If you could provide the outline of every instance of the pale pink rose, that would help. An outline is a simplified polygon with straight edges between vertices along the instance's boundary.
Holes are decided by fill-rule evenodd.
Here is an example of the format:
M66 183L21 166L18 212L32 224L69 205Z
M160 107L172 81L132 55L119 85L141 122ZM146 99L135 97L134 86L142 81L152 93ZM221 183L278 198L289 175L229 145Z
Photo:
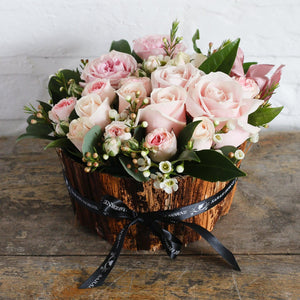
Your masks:
M117 93L119 97L119 113L123 112L123 111L131 105L124 99L128 96L130 96L132 100L138 100L139 102L136 107L140 107L143 101L147 96L147 91L143 82L139 81L127 81L121 86L119 90L117 90ZM137 98L136 94L138 92L139 92L139 96Z
M53 107L49 113L48 112L49 118L49 119L56 123L58 123L62 121L68 121L69 117L71 113L75 107L77 99L74 97L69 97L71 98L66 98L61 100L55 105Z
M104 136L106 138L113 138L117 137L122 141L127 140L131 138L131 134L130 132L126 132L126 129L129 128L124 122L118 121L114 121L105 127L105 131Z
M157 88L152 91L151 96L151 104L158 103L174 101L182 100L180 101L186 101L187 97L187 93L185 89L183 87L179 86L168 86L170 87L162 88Z
M258 86L255 81L249 78L247 78L244 76L240 77L234 79L242 86L244 93L244 97L247 98L253 98L257 96L259 94L260 90Z
M136 123L144 121L148 122L147 132L150 132L157 128L164 128L169 131L174 131L175 135L177 136L181 130L185 127L186 123L186 114L185 103L187 95L185 89L179 86L172 86L166 88L154 89L151 95L150 104L145 107L146 108L139 109L136 120Z
M75 145L80 152L82 152L82 147L84 138L86 134L94 125L87 117L84 117L72 120L69 126L69 133L67 134L67 138Z
M95 79L95 80L86 84L82 93L82 96L85 96L89 94L94 93L98 94L102 99L105 99L107 96L109 99L110 103L112 103L116 95L115 92L114 88L112 88L109 80L107 79Z
M87 83L99 78L102 79L109 79L112 87L117 88L119 83L121 79L127 77L137 69L137 63L133 56L131 55L113 50L107 54L101 56L101 57L94 60L88 63L85 67L82 73L81 78Z
M236 120L230 120L230 123L236 127L232 130L230 130L226 133L220 134L222 138L221 141L216 142L214 145L215 148L221 148L221 147L230 145L236 147L240 145L250 137L258 134L261 128L248 124L248 115L246 115ZM226 123L227 122L221 122L219 126L217 128L216 126L216 131L221 129Z
M231 130L242 131L247 131L244 135L239 134L234 136L233 140L228 141L228 145L235 145L238 143L242 142L250 136L250 132L254 127L245 123L249 114L255 111L263 102L263 101L246 97L240 84L235 80L229 76L221 72L216 72L201 77L201 78L196 84L189 87L188 97L186 104L188 113L193 117L206 116L213 120L224 121L230 120L233 122L237 123L236 128ZM239 120L243 122L244 127L243 128L238 125ZM238 138L239 135L242 138Z
M167 63L167 65L171 65L175 66L184 65L188 63L190 63L191 58L187 53L183 52L180 52L176 54L173 59L170 59Z
M109 112L111 108L109 104L109 98L105 98L104 102L98 94L94 94L92 93L79 99L76 104L75 109L76 112L79 117L88 117L90 121L91 122L95 124L93 125L98 125L102 128L103 128L108 124L110 123Z
M120 83L120 87L124 84L130 82L139 82L143 84L147 94L147 96L149 96L152 90L151 82L150 78L146 77L141 77L129 76L129 77L122 79L121 79Z
M186 87L189 81L196 77L199 77L205 73L196 68L190 63L189 63L185 65L173 66L166 66L158 68L153 72L151 74L151 78L152 88L160 88L167 87L173 85L184 87Z
M166 53L164 50L164 46L163 39L164 37L168 38L168 35L150 35L138 39L133 41L133 49L138 56L144 60L145 60L150 56L166 55ZM174 53L176 55L178 52L183 51L186 49L185 45L182 43L180 43L176 45Z
M177 150L177 141L174 132L171 132L171 133L167 130L163 128L158 128L146 135L145 142L147 146L147 147L151 148L155 150L154 152L150 152L149 156L153 161L157 162L169 160L170 158L176 154Z
M193 143L193 149L197 151L205 149L210 149L213 143L213 137L215 133L215 129L214 125L212 121L206 117L198 117L193 119L193 121L201 121L195 129L191 138L191 139Z

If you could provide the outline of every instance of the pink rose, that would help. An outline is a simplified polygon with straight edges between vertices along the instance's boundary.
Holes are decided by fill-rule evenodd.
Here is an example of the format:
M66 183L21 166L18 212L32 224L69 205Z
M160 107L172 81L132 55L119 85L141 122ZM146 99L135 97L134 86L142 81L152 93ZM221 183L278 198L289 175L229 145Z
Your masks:
M138 82L143 84L147 94L147 96L149 96L152 90L151 82L150 78L146 77L141 77L129 76L129 77L122 79L121 79L120 83L120 87L126 83L131 82Z
M255 81L249 78L247 78L244 76L237 78L234 79L242 86L243 89L245 98L253 98L257 96L259 94L260 90L258 86Z
M191 139L193 143L193 149L197 151L205 149L210 149L212 145L213 141L213 137L215 132L215 128L213 122L209 119L206 117L198 117L193 119L193 121L201 121L195 129L194 131Z
M66 98L61 100L55 105L53 107L49 113L48 112L49 118L49 119L56 123L58 123L62 121L68 121L69 117L71 113L75 107L77 99L74 97L69 97L71 98Z
M152 104L165 102L176 101L180 100L181 101L186 101L187 97L187 93L185 89L183 87L179 86L168 86L170 87L162 88L157 88L152 91L151 96L151 102Z
M92 93L79 99L76 104L75 109L76 112L79 117L88 117L90 121L91 122L95 125L99 125L102 129L103 128L108 124L110 123L109 112L111 108L109 104L109 98L107 98L103 101L99 95Z
M226 133L220 134L221 138L221 140L215 143L214 147L216 148L220 148L224 146L228 146L229 145L237 147L240 145L249 138L249 137L258 135L260 128L252 125L248 124L248 115L245 115L240 118L235 120L229 120L230 124L234 126L234 129L230 130ZM221 122L219 126L217 128L216 126L216 131L221 129L225 124L226 126L226 122Z
M177 150L177 141L174 132L171 132L171 133L167 130L163 128L158 128L146 135L145 142L147 145L147 147L151 148L155 151L149 153L150 158L154 161L157 162L169 160L170 158L176 154Z
M151 104L146 106L145 108L139 109L136 120L137 123L143 121L147 121L148 125L147 132L150 132L157 128L164 128L169 131L173 130L176 135L185 127L186 123L186 116L185 101L187 96L186 92L183 87L177 86L172 86L162 89L154 89L151 95Z
M206 74L194 85L190 86L188 93L188 98L186 104L187 110L192 117L205 116L221 122L220 127L226 125L226 121L231 121L232 129L230 135L234 138L227 141L229 145L237 146L247 139L254 127L246 123L247 121L248 115L256 110L263 102L263 101L255 99L247 98L240 84L229 76L221 72ZM233 135L234 130L240 134ZM246 132L243 134L240 132Z
M278 84L281 78L281 72L284 65L280 65L275 71L269 79L268 75L274 67L274 65L266 64L254 64L250 66L246 74L244 74L243 64L244 62L244 54L241 48L239 48L237 54L236 58L230 73L231 76L244 77L254 80L257 84L260 90L260 98L266 100L271 99L272 93L268 95L268 90L274 85Z
M91 82L98 78L103 79L109 79L112 87L117 88L119 83L121 79L127 77L137 69L137 63L135 59L131 55L113 50L109 53L101 56L101 57L94 60L88 63L85 67L82 73L81 78L87 83Z
M166 66L158 68L151 74L151 81L153 89L156 88L160 88L167 87L173 85L177 86L186 87L189 81L196 77L199 77L205 73L196 68L190 63L189 63L185 65L173 66Z
M72 120L69 126L69 133L67 134L67 138L76 146L78 150L82 152L82 147L84 138L86 134L94 125L87 117L84 117Z
M129 128L124 122L118 121L114 121L105 127L105 131L104 136L106 138L113 138L117 137L122 141L127 140L131 138L131 134L130 132L126 132L126 129Z
M97 79L93 81L86 84L82 93L82 96L85 96L89 94L94 93L98 94L102 99L105 99L107 97L109 98L109 102L112 103L115 97L116 96L115 91L111 86L110 81L107 79Z
M144 60L145 60L150 56L166 55L166 53L164 50L164 46L163 39L164 37L168 38L168 35L148 35L150 36L143 37L133 41L133 49L138 56ZM185 46L183 43L179 43L176 47L174 53L175 56L178 52L183 51L187 48Z
M131 96L132 100L137 100L138 98L139 102L138 107L142 104L142 102L149 94L149 83L151 84L150 80L149 78L145 79L134 77L129 77L128 80L122 81L123 84L121 86L119 90L117 90L117 93L119 97L119 111L120 113L126 109L128 106L129 108L129 103L125 100L126 96ZM137 92L139 92L139 96L137 98L136 95Z

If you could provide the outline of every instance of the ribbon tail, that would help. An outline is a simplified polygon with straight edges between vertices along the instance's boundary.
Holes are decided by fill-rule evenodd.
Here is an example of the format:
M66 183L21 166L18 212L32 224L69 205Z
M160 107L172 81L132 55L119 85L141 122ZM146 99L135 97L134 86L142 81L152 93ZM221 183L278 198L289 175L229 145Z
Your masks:
M124 227L120 232L115 242L112 247L112 248L104 261L97 269L79 288L80 289L92 288L94 287L101 286L113 268L119 256L124 243L125 237L130 227L139 221L140 220L136 219L129 224Z
M238 271L242 271L241 270L234 256L231 251L226 248L213 234L204 228L199 225L191 223L185 222L181 223L191 228L199 234L217 251L234 269Z
M160 224L156 221L154 221L150 226L151 229L153 233L159 237L167 253L171 259L175 259L180 252L181 250L182 244L180 240L178 238L168 231L162 228Z

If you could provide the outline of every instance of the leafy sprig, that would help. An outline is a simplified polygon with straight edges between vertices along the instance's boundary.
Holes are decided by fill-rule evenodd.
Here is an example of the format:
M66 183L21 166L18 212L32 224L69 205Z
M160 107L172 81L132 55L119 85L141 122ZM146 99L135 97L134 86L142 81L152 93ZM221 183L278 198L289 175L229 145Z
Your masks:
M164 48L166 55L170 56L171 59L173 57L176 46L182 41L183 37L176 37L176 36L178 29L179 23L176 19L172 24L172 27L170 31L170 39L166 38L167 37L163 38Z

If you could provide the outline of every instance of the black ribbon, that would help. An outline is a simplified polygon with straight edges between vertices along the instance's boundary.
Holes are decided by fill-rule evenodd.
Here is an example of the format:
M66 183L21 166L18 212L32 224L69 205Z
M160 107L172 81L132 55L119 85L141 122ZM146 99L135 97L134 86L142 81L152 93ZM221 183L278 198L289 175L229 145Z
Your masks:
M234 187L237 179L232 180L220 191L214 195L200 202L177 209L142 213L138 213L130 209L120 200L112 196L103 196L100 202L94 202L84 197L76 190L72 187L65 174L64 175L65 181L69 192L72 198L92 212L109 217L127 219L131 222L126 225L120 232L109 253L104 261L94 273L79 287L80 289L97 287L102 285L110 272L113 268L120 254L128 229L133 225L139 222L149 226L152 232L159 237L168 255L173 259L180 253L182 244L180 240L176 238L173 234L161 227L161 222L169 224L182 224L191 228L204 238L234 269L240 271L240 269L232 253L225 247L219 241L216 237L207 230L199 225L192 223L184 222L184 220L200 214L210 209L222 201Z

